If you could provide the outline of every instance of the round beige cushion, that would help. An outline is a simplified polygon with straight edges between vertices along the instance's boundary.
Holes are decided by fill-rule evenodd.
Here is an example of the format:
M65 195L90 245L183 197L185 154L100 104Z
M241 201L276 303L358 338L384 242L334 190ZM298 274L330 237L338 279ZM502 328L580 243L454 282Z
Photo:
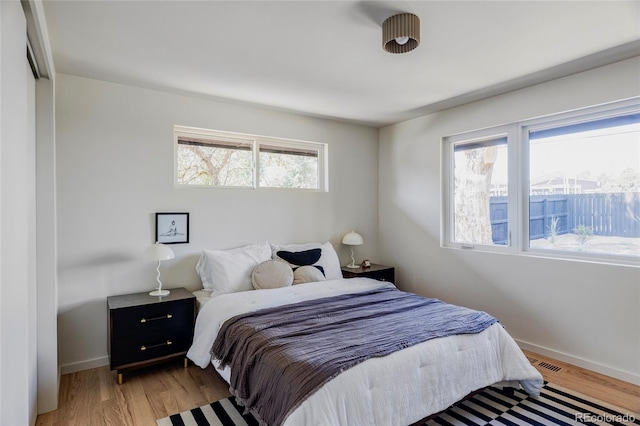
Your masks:
M302 266L298 268L294 271L293 285L300 284L310 282L322 281L326 279L322 272L314 266L307 265L309 266Z
M252 272L252 284L255 289L270 289L284 287L292 285L293 281L293 270L287 263L277 260L268 260L257 265Z

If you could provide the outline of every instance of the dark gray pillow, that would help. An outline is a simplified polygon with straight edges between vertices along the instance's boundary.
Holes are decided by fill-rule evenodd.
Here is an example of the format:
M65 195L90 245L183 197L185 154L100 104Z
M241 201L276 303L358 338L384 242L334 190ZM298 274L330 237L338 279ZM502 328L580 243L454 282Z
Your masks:
M278 257L291 264L294 271L301 266L312 266L316 268L325 275L323 266L315 265L319 260L322 254L321 248L316 248L307 250L295 252L285 251L281 250L276 253Z

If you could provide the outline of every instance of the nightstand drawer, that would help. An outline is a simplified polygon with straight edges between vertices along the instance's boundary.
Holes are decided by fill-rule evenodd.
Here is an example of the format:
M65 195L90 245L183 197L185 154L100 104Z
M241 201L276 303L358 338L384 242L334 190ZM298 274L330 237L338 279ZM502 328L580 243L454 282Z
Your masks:
M121 368L129 364L187 351L191 342L191 334L178 331L172 333L160 332L141 335L136 335L114 339L111 354L111 368Z
M375 264L371 264L371 266L366 268L361 267L355 268L342 267L342 273L344 278L349 278L364 277L374 279L381 281L387 281L395 283L395 268L388 266Z
M357 276L363 276L381 281L387 281L394 282L394 272L393 268L389 269L381 270L367 272Z
M188 328L193 322L193 301L189 300L182 300L159 304L138 306L118 309L112 311L113 331L113 337L116 338L132 335L154 333L160 331L167 331Z

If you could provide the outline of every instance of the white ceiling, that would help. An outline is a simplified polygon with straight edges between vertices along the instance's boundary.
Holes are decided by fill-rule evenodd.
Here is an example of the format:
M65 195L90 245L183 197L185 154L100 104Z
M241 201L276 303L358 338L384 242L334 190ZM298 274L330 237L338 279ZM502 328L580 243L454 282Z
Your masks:
M412 118L425 113L628 58L640 55L640 1L220 1L43 1L56 72L132 85L232 100L379 126ZM381 49L381 21L398 12L412 12L421 19L421 43L415 51L395 56Z

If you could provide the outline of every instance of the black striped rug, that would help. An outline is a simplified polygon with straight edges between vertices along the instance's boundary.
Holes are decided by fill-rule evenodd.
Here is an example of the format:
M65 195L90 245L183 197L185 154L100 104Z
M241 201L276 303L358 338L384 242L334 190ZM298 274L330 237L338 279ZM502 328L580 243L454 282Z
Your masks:
M528 397L524 392L517 390L511 396L498 388L491 387L454 406L425 422L423 426L450 425L536 425L540 426L553 425L623 425L640 424L640 414L630 412L601 401L585 396L550 383L546 383L539 398ZM210 404L161 419L157 421L158 426L202 426L213 425L236 426L258 426L258 422L250 415L242 415L243 408L237 405L231 397Z

